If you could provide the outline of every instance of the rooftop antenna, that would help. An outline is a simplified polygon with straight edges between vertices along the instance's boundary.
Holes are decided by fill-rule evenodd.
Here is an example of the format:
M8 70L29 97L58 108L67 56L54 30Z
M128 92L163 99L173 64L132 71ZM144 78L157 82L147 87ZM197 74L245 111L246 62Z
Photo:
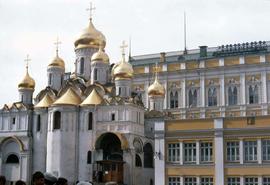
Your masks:
M186 39L186 13L184 10L184 54L187 54Z
M129 38L129 62L131 59L131 35Z

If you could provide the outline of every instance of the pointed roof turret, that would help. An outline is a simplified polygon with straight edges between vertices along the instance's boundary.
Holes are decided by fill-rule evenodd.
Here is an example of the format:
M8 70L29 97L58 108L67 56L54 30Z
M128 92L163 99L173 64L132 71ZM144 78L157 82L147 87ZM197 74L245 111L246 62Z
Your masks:
M81 106L93 105L97 105L101 103L103 100L103 99L98 93L95 88L94 88L87 98L81 103Z
M62 95L62 96L53 103L53 105L79 105L81 102L81 100L79 96L70 88Z

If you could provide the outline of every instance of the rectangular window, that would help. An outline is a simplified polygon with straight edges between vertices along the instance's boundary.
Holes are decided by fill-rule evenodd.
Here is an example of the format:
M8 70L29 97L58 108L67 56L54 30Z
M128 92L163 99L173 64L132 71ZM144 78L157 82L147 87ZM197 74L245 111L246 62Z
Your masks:
M37 122L36 126L36 130L38 133L41 129L41 119L40 115L37 115L37 120L36 124Z
M184 185L197 185L196 177L185 177L184 180Z
M180 182L180 177L169 177L168 179L169 185L181 185Z
M12 119L12 124L15 124L16 122L16 118L14 116Z
M199 185L213 185L213 178L211 177L202 177L200 182L202 183Z
M115 113L112 113L111 116L111 121L115 121Z
M240 177L228 177L227 180L227 185L240 185Z
M258 185L258 178L254 177L246 177L244 181L244 185Z
M195 163L196 161L196 143L184 143L184 161L187 163Z
M263 152L262 150L263 160L266 161L270 161L270 140L262 140L262 148Z
M92 130L93 118L93 113L91 112L89 112L88 119L88 130Z
M201 161L204 162L211 162L212 160L212 143L210 142L202 142L201 144L200 142L200 147Z
M171 162L179 162L180 160L180 144L178 143L172 143L168 144L168 161Z
M226 152L227 154L227 161L233 162L235 161L239 161L239 142L237 141L229 141L231 142L227 142Z
M244 145L245 161L251 161L249 162L257 161L257 141L246 141L245 140Z
M263 177L263 184L261 185L270 185L270 177Z

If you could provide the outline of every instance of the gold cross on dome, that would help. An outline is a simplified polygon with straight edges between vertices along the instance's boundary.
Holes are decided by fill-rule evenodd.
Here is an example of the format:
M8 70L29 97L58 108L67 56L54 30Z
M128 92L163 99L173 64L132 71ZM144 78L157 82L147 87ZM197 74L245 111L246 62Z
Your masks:
M28 71L28 65L29 61L31 61L30 57L29 59L29 54L27 54L26 59L23 60L26 62L26 67Z
M54 43L56 46L56 52L58 56L59 45L62 43L59 41L59 40L58 36L55 43Z
M156 74L157 73L160 71L161 67L159 66L158 66L157 62L156 64L153 68L153 70Z
M122 55L125 55L125 48L129 47L127 46L129 45L125 44L125 41L122 41L122 45L120 47L122 50Z
M89 8L86 9L86 11L89 11L89 19L92 20L93 12L95 10L96 10L95 6L94 8L92 2L90 2L90 4Z

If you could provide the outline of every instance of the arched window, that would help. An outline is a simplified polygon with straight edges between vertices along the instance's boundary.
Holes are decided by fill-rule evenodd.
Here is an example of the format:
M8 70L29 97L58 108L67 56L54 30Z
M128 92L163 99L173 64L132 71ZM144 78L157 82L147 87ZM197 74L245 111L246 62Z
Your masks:
M54 114L53 121L53 129L60 129L61 125L61 113L58 111L57 110Z
M53 84L52 83L52 75L53 74L49 73L49 85Z
M98 72L96 68L94 70L94 80L97 80L98 76L97 78L98 75Z
M80 61L80 74L83 74L84 72L84 58L81 58Z
M37 120L36 124L37 122L36 126L36 130L38 133L41 129L41 118L39 113L37 116Z
M196 107L197 105L197 90L195 89L196 90L191 91L193 90L189 90L189 106L192 107Z
M253 85L249 86L249 102L250 104L254 104L258 103L258 93L259 95L258 90L258 86L257 85L253 86L251 86Z
M92 112L89 112L88 119L88 130L92 130L93 114Z
M144 155L144 168L153 168L153 151L152 147L150 143L146 143L148 144L145 144L143 149Z
M11 154L7 157L6 162L6 163L17 164L19 163L19 159L17 155L13 154Z
M137 153L136 156L135 163L136 167L142 167L142 162L140 157Z
M236 105L237 103L237 87L233 86L235 87L232 86L228 88L228 101L229 105Z
M91 164L92 162L92 153L93 152L89 151L87 153L87 164Z
M208 106L216 106L217 104L217 95L216 88L209 88L208 91Z
M178 106L178 92L175 92L174 95L172 91L170 94L170 108L177 108Z

